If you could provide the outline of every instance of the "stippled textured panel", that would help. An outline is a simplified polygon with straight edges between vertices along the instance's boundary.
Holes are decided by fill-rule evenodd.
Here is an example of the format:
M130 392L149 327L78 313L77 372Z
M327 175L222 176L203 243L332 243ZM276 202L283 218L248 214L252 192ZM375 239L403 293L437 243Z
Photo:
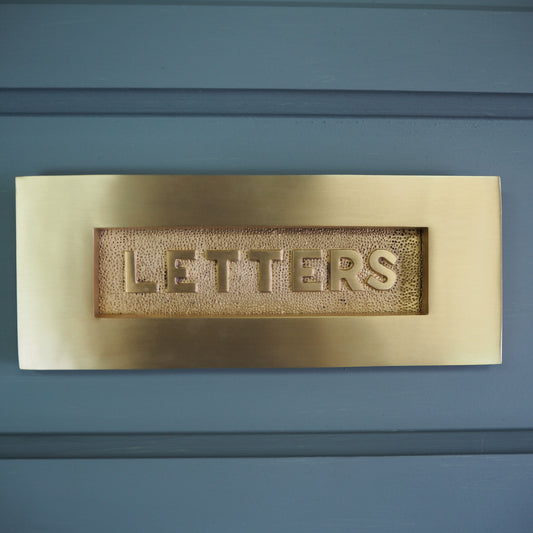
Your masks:
M422 228L310 228L252 228L224 227L212 228L197 227L193 228L100 228L95 231L96 260L95 315L103 316L173 317L276 316L420 314L424 312L424 256ZM260 287L260 263L250 259L250 250L280 250L282 259L272 261L268 267L271 274L271 292L261 292ZM218 263L207 258L207 250L239 250L239 259L228 264L228 292L221 292L218 280ZM305 289L308 282L319 282L322 290L296 290L294 282L294 250L320 250L321 258L302 258L301 267L313 269L300 271ZM126 253L135 253L135 282L152 282L154 292L127 292L125 280ZM186 278L168 279L166 258L168 250L195 250L195 259L180 259L174 264L186 270ZM352 287L357 284L355 291L346 280L341 280L338 290L333 290L331 276L332 268L342 275L357 272ZM360 267L342 256L333 266L332 250L353 250L361 259ZM187 293L168 292L169 285L174 283L196 283L196 291ZM372 268L370 256L374 253L385 270ZM392 253L395 258L392 263L381 257L380 250ZM374 287L385 287L388 277L395 281L388 289Z

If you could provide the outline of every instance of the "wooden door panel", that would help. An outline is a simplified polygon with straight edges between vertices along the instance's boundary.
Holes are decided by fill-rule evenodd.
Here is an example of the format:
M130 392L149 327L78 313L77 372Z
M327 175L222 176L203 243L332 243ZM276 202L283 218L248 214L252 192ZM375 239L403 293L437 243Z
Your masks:
M328 532L447 533L454 531L489 533L511 532L526 533L530 531L533 518L530 502L533 485L533 460L531 455L500 456L278 459L174 460L106 460L0 461L0 511L4 531L71 533L106 531L135 533L180 531L195 532L261 532L321 533Z
M527 0L447 0L359 2L264 1L148 4L118 0L104 3L68 3L0 4L0 202L2 283L0 290L0 530L21 532L166 531L304 531L471 532L530 531L533 469L532 358L533 286L530 282L533 170L533 13ZM201 370L77 372L35 372L18 370L16 315L15 175L90 173L218 173L241 174L319 173L501 175L503 208L503 365L490 367L313 369L301 370Z
M330 8L311 2L309 6L236 5L0 5L0 50L4 51L0 73L0 87L208 88L415 91L528 92L533 87L533 73L529 67L533 43L533 13L525 9L442 9L382 9L336 5Z
M530 242L533 155L529 144L533 134L532 121L393 119L342 119L226 117L5 117L1 119L4 232L3 261L8 266L3 287L6 324L0 376L2 404L15 406L0 413L4 431L343 431L528 428L532 425L530 375L533 370L529 347L533 286L525 281L532 254ZM88 172L189 173L309 173L501 174L503 195L504 291L504 326L503 365L491 367L335 369L329 370L286 370L51 373L23 372L17 369L15 325L15 280L14 175Z

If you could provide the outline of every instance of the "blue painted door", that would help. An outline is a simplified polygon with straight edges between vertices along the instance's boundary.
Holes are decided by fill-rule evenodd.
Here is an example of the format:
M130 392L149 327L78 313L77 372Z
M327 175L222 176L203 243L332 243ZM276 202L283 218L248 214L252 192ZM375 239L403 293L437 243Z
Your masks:
M2 231L0 398L0 530L10 532L176 531L403 532L527 532L533 529L532 317L533 285L530 280L533 179L533 12L529 0L474 0L466 7L459 0L398 2L245 1L214 2L0 4L0 191ZM502 175L503 202L504 310L503 365L491 367L97 372L30 372L17 369L14 177L24 175L93 173L314 173Z

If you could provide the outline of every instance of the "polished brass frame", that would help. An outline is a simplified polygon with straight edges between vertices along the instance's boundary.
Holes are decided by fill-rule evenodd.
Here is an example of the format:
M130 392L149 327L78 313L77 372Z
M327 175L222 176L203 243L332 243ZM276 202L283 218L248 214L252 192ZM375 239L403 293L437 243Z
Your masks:
M499 177L307 175L303 176L244 176L92 175L88 176L38 176L17 178L17 269L19 360L22 369L120 369L202 367L332 367L398 365L456 365L501 363L501 209ZM171 227L178 226L370 226L427 228L427 315L295 317L271 318L95 318L94 313L94 229L104 227Z

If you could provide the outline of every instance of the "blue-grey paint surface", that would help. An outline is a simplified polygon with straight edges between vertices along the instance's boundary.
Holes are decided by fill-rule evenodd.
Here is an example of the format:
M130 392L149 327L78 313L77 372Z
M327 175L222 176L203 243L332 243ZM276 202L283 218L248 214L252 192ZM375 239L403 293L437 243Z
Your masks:
M473 0L468 5L434 0L366 2L261 1L192 3L163 1L151 6L134 1L86 5L78 2L0 5L0 370L0 458L0 474L0 532L163 531L301 531L472 532L531 531L533 396L533 285L527 276L532 262L533 194L533 13L527 1ZM14 176L41 174L90 174L95 173L317 173L502 175L504 323L503 366L280 370L186 370L114 372L30 372L17 369ZM453 284L453 261L446 281ZM70 460L28 459L60 456Z
M133 87L325 89L529 92L533 86L533 71L530 66L533 49L533 12L403 9L376 9L316 8L257 6L30 5L0 6L0 87Z
M273 89L137 89L23 88L0 88L0 115L79 116L238 116L269 117L281 116L292 117L337 117L456 118L533 119L533 93L490 93L407 91L362 91Z
M292 533L358 532L371 533L453 532L484 533L530 533L533 520L531 496L533 488L533 455L458 457L335 458L311 459L139 460L0 461L0 511L5 531L14 532L93 533L97 531L124 533L198 532L259 533L283 532Z
M479 455L533 454L533 430L462 430L453 431L381 431L331 432L211 432L189 433L180 432L94 433L53 433L49 432L31 433L3 433L0 439L0 459L87 459L206 458L347 457Z
M246 6L309 7L340 7L386 9L429 9L444 10L448 9L474 11L479 10L524 11L531 10L531 3L527 0L470 0L466 3L462 0L411 0L407 2L403 0L336 0L332 1L324 0L155 0L149 4L156 5L176 5L189 6L193 5L214 6L218 5L231 6ZM63 0L59 2L52 0L19 0L16 4L110 4L114 5L121 4L129 5L146 4L146 0ZM0 0L0 4L13 4L12 0Z

